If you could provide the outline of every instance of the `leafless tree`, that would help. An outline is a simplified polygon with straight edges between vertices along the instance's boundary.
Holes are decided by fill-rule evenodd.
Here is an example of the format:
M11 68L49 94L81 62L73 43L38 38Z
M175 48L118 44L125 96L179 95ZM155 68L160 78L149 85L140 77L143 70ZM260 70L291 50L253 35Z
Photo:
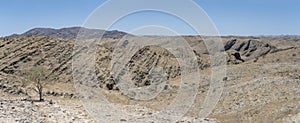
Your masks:
M51 72L47 69L43 67L33 67L29 70L28 71L26 75L27 80L28 80L34 83L33 86L35 86L28 89L34 90L37 94L38 92L39 97L39 101L44 101L43 94L43 90L45 85L49 83L51 78L52 78Z

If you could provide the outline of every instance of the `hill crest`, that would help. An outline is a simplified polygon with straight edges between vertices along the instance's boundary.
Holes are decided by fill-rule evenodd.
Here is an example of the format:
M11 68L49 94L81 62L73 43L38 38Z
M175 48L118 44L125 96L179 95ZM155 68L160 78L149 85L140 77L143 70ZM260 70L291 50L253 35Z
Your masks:
M45 36L53 38L64 39L72 39L77 38L77 35L80 34L80 38L88 39L99 38L121 38L127 35L134 36L132 35L121 31L115 30L108 31L99 29L90 29L82 27L69 27L67 28L62 28L58 29L50 28L34 28L29 30L24 33L20 34L14 34L7 37L15 37L34 36Z

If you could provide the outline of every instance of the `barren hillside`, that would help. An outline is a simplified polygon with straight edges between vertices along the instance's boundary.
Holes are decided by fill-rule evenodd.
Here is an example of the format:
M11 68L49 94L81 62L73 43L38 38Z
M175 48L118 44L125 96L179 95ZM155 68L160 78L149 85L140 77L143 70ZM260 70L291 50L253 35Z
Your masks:
M222 37L224 46L224 50L227 54L226 59L227 63L227 74L224 79L225 83L223 94L215 109L208 118L207 122L285 122L300 122L300 44L300 37L292 36L286 36L284 37ZM30 33L30 35L22 35L0 38L0 85L2 98L1 105L0 119L10 119L17 115L18 122L24 122L28 120L26 115L18 112L22 112L20 109L11 107L33 108L34 112L32 114L35 118L34 122L55 122L53 118L60 117L62 121L69 121L70 117L72 121L85 122L93 122L84 109L79 101L80 97L73 86L72 69L72 59L75 54L73 51L75 40L64 35L53 36L37 35ZM146 87L155 83L155 78L151 77L151 70L159 67L163 69L166 74L168 85L155 99L147 101L141 101L132 99L121 93L111 74L111 62L115 45L124 34L120 33L115 37L107 37L103 39L97 44L96 63L95 67L98 83L94 83L91 88L103 88L106 96L113 104L124 106L138 104L148 108L154 112L161 109L174 99L180 87L178 83L181 75L180 66L174 55L167 50L156 46L149 46L139 49L132 57L130 61L126 64L129 69L130 76L136 87ZM204 41L192 36L185 36L184 39L188 41L197 59L198 67L202 75L199 79L200 87L193 107L186 115L186 122L191 121L192 117L196 117L199 111L199 106L204 99L209 87L210 71L211 62L209 54L205 45ZM56 104L54 105L41 103L31 104L19 100L31 97L35 98L35 94L27 91L31 84L25 83L25 74L30 68L36 66L43 66L51 71L55 76L53 79L54 83L46 86L44 92L47 103L51 100ZM146 40L160 38L160 40L174 40L181 37L132 37L128 39L129 43L134 40ZM130 122L130 119L121 119L121 121L126 121ZM64 100L71 102L69 106ZM61 116L53 115L60 112ZM33 111L27 111L23 110L28 113Z

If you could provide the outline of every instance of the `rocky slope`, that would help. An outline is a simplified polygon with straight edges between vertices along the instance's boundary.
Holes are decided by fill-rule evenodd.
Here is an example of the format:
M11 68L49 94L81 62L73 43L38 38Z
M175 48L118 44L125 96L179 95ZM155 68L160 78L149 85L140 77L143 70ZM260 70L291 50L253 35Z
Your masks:
M300 37L222 37L224 44L224 49L227 54L227 76L225 79L225 86L223 94L216 108L209 117L211 122L299 122L300 104L300 68L299 64L300 60ZM0 40L0 91L3 96L1 103L0 119L8 119L18 115L17 122L24 122L28 120L28 112L32 113L36 112L34 116L34 122L43 121L55 122L56 117L64 122L93 122L86 112L81 108L77 109L75 108L81 105L78 100L80 97L73 86L72 69L72 62L74 41L73 39L76 32L62 31L68 34L61 33L53 35L52 29L46 29L46 34L39 33L37 30L29 31L27 34L2 38ZM143 47L133 54L132 58L126 65L129 69L130 76L135 86L140 87L146 87L151 85L154 79L150 75L149 71L158 67L162 68L166 74L166 78L170 83L161 94L153 100L146 102L145 101L133 100L125 96L120 93L116 82L110 74L111 62L115 44L117 44L119 36L103 39L97 46L96 65L95 65L98 83L93 83L92 88L104 88L107 92L106 96L110 101L120 105L141 104L155 111L167 105L176 96L179 84L181 72L179 63L169 51L157 46L153 46ZM203 75L199 80L200 84L199 91L193 107L186 116L186 122L193 122L193 116L197 115L199 104L203 101L209 87L210 68L211 64L210 57L204 42L196 37L190 36L182 37L187 40L198 60L198 67ZM32 66L43 66L50 70L55 76L52 84L46 86L44 91L47 102L33 104L22 100L36 97L33 92L28 92L28 89L31 85L27 83L24 75ZM132 37L128 39L129 43L134 40L144 40L157 37ZM180 37L159 37L162 40L174 40ZM75 103L66 108L67 104L60 100L68 100ZM28 105L34 110L38 107L43 107L38 111L33 111L27 110ZM20 99L9 99L14 96L22 98ZM55 104L53 105L48 103L52 99ZM131 122L128 118L121 120ZM18 113L22 110L27 113ZM21 107L17 109L11 107ZM71 117L75 117L73 121Z

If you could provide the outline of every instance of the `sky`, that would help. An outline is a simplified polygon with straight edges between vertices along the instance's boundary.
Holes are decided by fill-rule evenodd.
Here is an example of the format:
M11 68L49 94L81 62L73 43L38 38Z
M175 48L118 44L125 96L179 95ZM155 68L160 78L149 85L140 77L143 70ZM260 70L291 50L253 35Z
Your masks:
M246 36L269 35L300 35L300 0L192 0L196 3L205 11L221 35L237 35ZM105 0L25 0L2 0L0 3L0 36L7 36L16 33L22 33L36 27L59 28L77 26L81 26L93 11L107 1ZM165 14L157 12L148 12L142 12L127 16L116 23L109 29L114 30L119 30L129 32L139 27L146 25L159 25L171 28L177 33L183 35L191 35L195 34L184 22L175 17ZM174 3L174 7L183 7ZM197 15L197 12L192 14ZM129 1L128 4L132 4Z

